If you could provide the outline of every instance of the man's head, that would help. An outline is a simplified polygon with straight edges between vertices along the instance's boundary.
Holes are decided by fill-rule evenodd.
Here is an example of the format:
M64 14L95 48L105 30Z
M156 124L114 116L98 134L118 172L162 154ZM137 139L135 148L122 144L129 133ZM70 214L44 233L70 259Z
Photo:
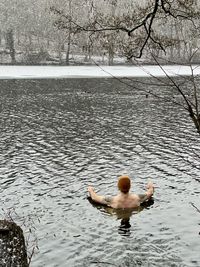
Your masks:
M119 190L123 193L128 193L131 186L131 182L129 177L124 175L122 176L120 176L118 180L118 186Z

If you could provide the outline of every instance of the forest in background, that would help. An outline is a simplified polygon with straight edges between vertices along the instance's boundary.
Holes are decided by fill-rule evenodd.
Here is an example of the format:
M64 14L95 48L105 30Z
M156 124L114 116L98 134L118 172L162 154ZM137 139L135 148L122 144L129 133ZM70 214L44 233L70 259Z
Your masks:
M56 64L60 65L79 64L94 64L94 62L107 65L120 64L133 64L136 57L141 63L152 63L155 55L161 62L176 63L197 63L200 61L199 42L200 26L199 21L198 1L194 0L173 0L169 1L163 0L139 1L121 0L16 0L0 0L0 7L1 12L0 21L1 26L0 35L0 64ZM157 11L154 11L157 3Z

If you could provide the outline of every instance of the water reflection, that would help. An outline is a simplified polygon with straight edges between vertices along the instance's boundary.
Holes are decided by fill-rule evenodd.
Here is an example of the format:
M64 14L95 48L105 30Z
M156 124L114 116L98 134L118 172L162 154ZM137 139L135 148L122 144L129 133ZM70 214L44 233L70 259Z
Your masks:
M109 215L113 216L118 220L120 221L120 224L118 228L118 233L123 236L130 236L131 234L131 227L130 218L135 215L141 212L145 209L147 209L151 207L154 203L154 199L152 198L148 201L144 203L140 206L136 208L128 209L115 209L95 202L90 198L92 197L87 197L88 200L92 206L96 208L103 213Z

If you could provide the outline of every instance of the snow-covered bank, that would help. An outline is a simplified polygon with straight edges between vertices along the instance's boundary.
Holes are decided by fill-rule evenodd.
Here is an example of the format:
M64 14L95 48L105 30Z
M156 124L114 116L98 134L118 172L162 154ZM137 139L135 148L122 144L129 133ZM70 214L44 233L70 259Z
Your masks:
M38 79L47 78L97 78L99 77L112 78L113 76L118 77L148 77L152 75L162 77L166 76L165 71L169 76L191 75L191 66L171 65L163 66L164 71L158 66L149 65L141 67L137 66L104 66L100 67L96 66L6 66L1 65L0 68L0 79L29 79L40 78ZM200 74L200 66L194 65L192 66L194 75Z

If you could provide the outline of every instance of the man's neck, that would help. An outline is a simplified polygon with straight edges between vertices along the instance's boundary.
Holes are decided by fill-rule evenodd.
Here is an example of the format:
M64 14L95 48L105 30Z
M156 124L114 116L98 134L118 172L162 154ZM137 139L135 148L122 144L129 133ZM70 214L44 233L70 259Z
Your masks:
M123 197L127 197L129 194L129 192L126 193L120 192L120 195Z

